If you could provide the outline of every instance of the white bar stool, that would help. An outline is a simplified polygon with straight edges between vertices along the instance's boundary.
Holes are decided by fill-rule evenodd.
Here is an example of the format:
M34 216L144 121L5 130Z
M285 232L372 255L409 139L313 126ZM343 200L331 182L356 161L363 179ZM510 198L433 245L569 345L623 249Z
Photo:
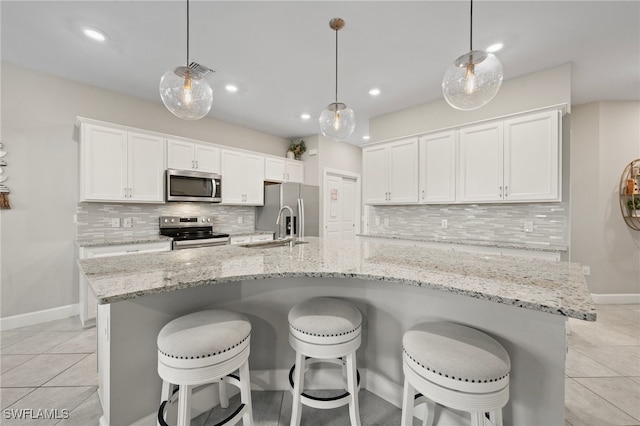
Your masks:
M157 422L159 426L166 426L166 405L178 398L178 426L190 426L190 401L192 388L204 384L219 383L220 403L223 408L229 407L225 386L225 382L240 388L241 406L219 424L235 424L242 420L244 426L252 426L253 422L248 361L251 325L247 317L239 313L220 310L205 310L183 316L173 320L163 327L157 338L158 354L158 374L163 380L161 399ZM239 375L232 375L238 369ZM178 391L172 389L178 384Z
M307 300L293 307L290 311L288 317L290 333L289 338L290 345L296 352L295 365L290 369L289 377L293 398L291 426L299 426L301 419L302 405L323 409L337 408L348 404L351 426L360 426L358 396L360 377L356 367L356 351L361 343L361 333L362 317L360 312L353 304L340 299L321 297ZM339 396L327 398L314 397L304 393L304 377L307 366L319 362L339 363L346 374L346 392Z
M405 376L401 425L412 426L414 405L427 402L427 411L422 425L433 426L435 403L471 414L471 425L476 426L486 425L489 419L494 426L503 426L502 409L509 400L509 383L510 359L508 354L501 344L491 337L475 329L457 324L440 322L432 322L414 326L403 335L403 370ZM416 391L422 394L416 396Z

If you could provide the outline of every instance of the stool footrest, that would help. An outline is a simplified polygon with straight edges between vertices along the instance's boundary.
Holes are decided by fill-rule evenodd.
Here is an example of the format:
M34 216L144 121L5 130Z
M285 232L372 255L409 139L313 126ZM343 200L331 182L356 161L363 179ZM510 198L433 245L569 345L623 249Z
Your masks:
M177 386L173 393L168 400L162 401L158 410L157 421L160 426L169 426L165 419L167 405L176 401L178 397L178 389ZM236 410L224 419L212 426L222 426L232 421L235 423L245 414L247 407L245 403L241 403ZM230 374L220 379L220 380L224 382L240 388L240 378L236 375Z
M305 405L314 408L322 409L331 408L335 408L349 404L351 394L348 392L338 395L329 397L320 397L307 394L303 392L301 395L301 402ZM289 372L289 379L290 389L293 393L294 385L293 375L295 371L295 365L293 365ZM326 362L337 363L337 361L342 364L341 360L324 360L312 359L312 362ZM356 369L357 381L357 390L360 390L360 379L361 381L359 370Z

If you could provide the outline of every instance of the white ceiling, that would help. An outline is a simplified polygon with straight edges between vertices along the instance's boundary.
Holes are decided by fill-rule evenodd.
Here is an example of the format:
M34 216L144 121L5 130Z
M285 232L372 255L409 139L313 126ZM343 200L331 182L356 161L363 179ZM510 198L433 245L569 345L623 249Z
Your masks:
M302 137L319 133L317 120L321 111L334 97L334 75L335 35L328 25L331 18L342 17L347 25L340 33L339 100L354 109L358 124L349 142L359 144L368 132L368 118L441 98L441 79L453 59L469 50L469 1L191 1L191 60L218 70L212 80L214 103L209 116L287 138ZM186 63L186 1L9 1L1 1L1 60L159 103L158 82L167 69ZM566 63L572 63L572 101L574 105L600 100L640 100L640 2L636 1L474 1L474 48L483 49L495 42L504 42L505 48L496 54L503 63L505 80ZM89 40L80 33L83 26L97 27L108 35L108 41L102 44ZM226 83L238 84L240 90L233 95L223 90ZM383 92L375 99L367 93L374 86ZM312 114L307 122L300 119L302 111Z

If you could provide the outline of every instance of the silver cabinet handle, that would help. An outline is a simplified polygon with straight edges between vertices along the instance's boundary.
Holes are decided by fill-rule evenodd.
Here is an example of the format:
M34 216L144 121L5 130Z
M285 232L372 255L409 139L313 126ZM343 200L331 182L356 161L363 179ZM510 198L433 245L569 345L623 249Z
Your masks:
M502 192L502 186L499 186L498 195L501 199L503 197Z
M125 199L127 196L127 188L125 187L123 187L123 191L122 194Z
M504 189L504 196L505 198L508 197L508 186L505 186Z
M195 168L198 169L199 167L198 160L196 160L195 163Z
M425 192L426 191L422 190L422 199L426 198L425 197Z
M129 188L129 198L132 198L132 188Z

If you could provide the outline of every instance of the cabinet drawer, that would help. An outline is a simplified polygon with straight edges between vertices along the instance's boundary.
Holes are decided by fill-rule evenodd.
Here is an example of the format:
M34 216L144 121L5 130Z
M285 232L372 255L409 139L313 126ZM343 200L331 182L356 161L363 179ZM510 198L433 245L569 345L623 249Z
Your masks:
M82 248L80 258L85 259L99 257L106 257L123 255L170 251L171 249L171 244L168 240L164 242L130 244L107 246Z

